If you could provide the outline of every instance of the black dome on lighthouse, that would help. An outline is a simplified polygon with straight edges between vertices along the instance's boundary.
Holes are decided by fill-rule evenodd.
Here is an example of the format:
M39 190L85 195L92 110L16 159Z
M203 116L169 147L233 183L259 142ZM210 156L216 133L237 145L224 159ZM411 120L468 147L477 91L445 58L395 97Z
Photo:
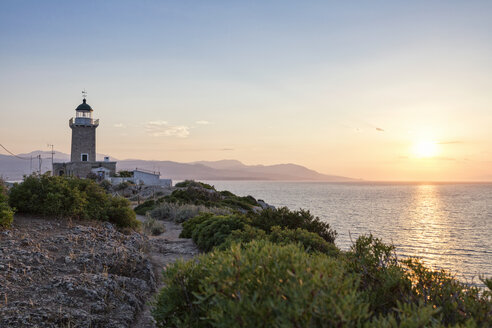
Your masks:
M86 102L86 100L84 97L83 102L83 103L79 105L76 109L76 111L93 111L93 110L90 105L89 106Z

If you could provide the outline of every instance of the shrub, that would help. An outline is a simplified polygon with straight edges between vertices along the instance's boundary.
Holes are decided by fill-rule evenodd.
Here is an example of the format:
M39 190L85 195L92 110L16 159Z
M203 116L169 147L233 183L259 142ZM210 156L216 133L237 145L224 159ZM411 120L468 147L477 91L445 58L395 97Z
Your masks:
M65 179L68 184L69 190L74 193L78 192L78 197L79 197L85 200L82 209L83 214L80 218L94 219L104 221L109 219L107 210L110 205L110 200L113 198L107 194L103 188L93 181L86 179L69 179L61 177L60 179ZM65 216L71 216L69 214Z
M258 241L261 240L269 240L269 239L265 231L254 227L248 224L245 224L242 230L235 230L231 232L222 245L218 245L218 249L224 250L229 249L232 245L237 244L241 244L244 246L250 242L254 240Z
M112 188L112 183L107 180L103 180L100 182L100 186L106 191L110 191Z
M233 230L224 243L220 245L220 249L224 250L230 247L234 244L240 243L244 245L254 240L266 240L278 245L299 244L308 252L317 252L324 253L331 256L337 256L339 252L338 248L333 244L327 242L318 235L299 228L295 230L285 228L283 229L277 226L273 227L271 233L267 234L264 230L259 229L246 224L242 230Z
M156 206L150 211L150 215L156 219L165 220L171 220L177 223L181 223L187 220L196 216L201 213L211 213L217 215L226 215L231 214L230 210L226 208L208 207L202 205L182 204L164 202Z
M208 207L226 207L244 213L253 211L254 207L260 206L252 196L241 197L227 191L217 192L214 187L203 183L188 180L177 184L176 187L180 187L180 189L174 190L171 195L166 196L162 198L165 201L171 203L202 205Z
M115 190L123 190L131 186L132 184L132 183L128 181L124 181L122 182L115 187Z
M491 294L487 291L481 292L478 288L468 286L451 277L443 270L435 271L425 267L418 259L407 259L399 262L394 253L394 247L386 245L379 239L370 235L359 237L349 251L345 255L345 264L349 272L355 273L360 276L361 283L359 288L370 306L370 310L380 315L379 319L374 321L374 326L394 327L393 322L408 322L417 327L418 320L424 320L426 324L439 323L445 326L453 325L492 326L492 309ZM431 321L426 321L428 317L432 317ZM388 314L386 318L380 316ZM412 311L420 311L413 314ZM422 317L418 315L421 311Z
M7 194L6 189L2 180L0 180L0 228L9 228L11 225L13 221L13 217L14 213L13 209L9 206L8 202L8 198Z
M334 243L337 233L331 229L328 223L323 222L318 218L313 216L310 212L305 210L291 211L286 207L275 209L266 209L257 213L252 216L252 225L269 233L274 226L279 226L283 228L294 229L301 228L319 235L327 242Z
M211 216L196 225L192 232L192 239L201 250L206 251L210 251L213 247L221 245L234 230L239 230L244 227L245 223L243 218L235 215L231 215L227 216Z
M222 198L219 193L213 190L199 187L189 186L187 188L174 190L171 195L163 197L165 201L186 204L202 205L209 206L214 206L221 202Z
M351 247L350 251L345 254L347 267L350 272L357 273L361 278L361 282L360 289L364 291L372 310L378 313L385 313L392 308L397 306L397 301L406 299L410 293L411 281L405 277L405 273L398 261L394 253L394 247L382 243L382 240L369 235L367 236L360 236Z
M143 228L146 233L154 235L159 235L165 232L165 227L163 223L147 215L145 220L143 223Z
M385 316L381 315L376 317L369 323L364 326L367 328L384 328L407 327L443 327L437 318L439 317L439 309L428 305L427 306L421 303L418 304L397 302L397 306L393 309L394 311ZM470 327L476 327L473 323Z
M138 227L139 223L135 217L135 213L131 210L129 201L120 197L113 197L105 193L104 189L92 180L61 177L53 177L46 175L33 175L25 178L23 183L14 185L10 191L10 205L16 208L19 212L49 216L83 219L89 219L112 222L121 227L128 227L133 228Z
M441 322L446 325L465 324L472 318L476 322L488 327L492 327L492 308L491 295L492 280L483 280L489 290L482 291L475 287L466 285L451 277L443 270L437 271L431 270L423 265L421 261L416 259L409 259L402 261L405 268L406 277L412 282L412 288L413 302L417 302L440 309Z
M210 213L204 213L184 222L182 225L182 230L179 237L182 238L192 238L193 231L195 230L197 226L206 220L214 216Z
M140 226L140 222L136 219L136 215L134 211L130 208L130 202L126 199L122 197L111 197L109 202L109 206L107 210L107 214L109 218L109 221L115 224L120 227L138 228Z
M309 255L301 248L295 245L280 246L263 241L254 241L245 248L235 246L225 251L218 251L199 257L198 261L180 262L173 265L164 272L164 285L153 306L152 313L159 327L306 327L333 327L362 325L370 316L367 306L357 291L358 281L354 275L347 274L335 259L320 255Z
M215 189L214 187L210 185L205 183L199 182L192 180L186 180L175 184L175 187L180 188L196 187L201 188L212 190L216 190Z
M0 202L0 228L9 228L11 225L13 221L14 212L10 206L5 202Z
M319 252L327 254L331 256L337 256L339 252L338 248L332 243L327 242L317 234L308 231L304 229L298 228L294 230L292 229L283 228L283 229L278 226L273 226L271 232L268 236L268 240L276 244L280 244L299 243L303 246L306 251L311 252Z
M485 327L491 327L492 295L492 279L482 279L489 289L483 291L460 283L443 272L430 270L414 259L400 262L394 257L392 247L382 244L379 239L363 235L355 243L350 251L337 257L332 257L319 253L306 253L304 248L294 244L276 245L264 240L254 240L248 244L234 245L223 251L215 250L189 262L181 262L171 265L164 274L164 285L153 306L152 313L159 326L194 327L270 326L275 327ZM261 230L246 227L241 231L236 230L228 236L242 236L248 239L247 235Z
M87 200L76 186L78 184L70 181L75 180L61 177L51 177L47 175L32 175L25 178L24 182L19 184L14 184L10 191L10 205L16 208L19 212L49 216L80 218L85 218L84 208L86 208Z
M204 311L199 308L195 302L197 299L196 293L199 289L205 270L205 265L199 265L194 261L186 261L178 260L167 267L163 274L163 282L165 286L160 292L153 303L152 314L157 323L157 327L208 327L205 323L202 318Z
M146 215L147 212L153 209L156 205L156 201L151 199L152 200L147 200L145 201L141 204L135 207L134 210L136 213L137 214L142 215Z
M115 175L118 177L133 177L133 172L126 170L120 170L122 171L117 171L119 172Z

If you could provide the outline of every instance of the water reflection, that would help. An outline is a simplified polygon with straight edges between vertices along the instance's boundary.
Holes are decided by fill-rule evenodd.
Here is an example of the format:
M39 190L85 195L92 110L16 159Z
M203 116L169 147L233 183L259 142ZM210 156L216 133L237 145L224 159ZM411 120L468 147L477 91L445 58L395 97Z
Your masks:
M412 256L421 257L427 265L435 269L443 268L451 272L459 273L460 278L463 278L463 261L466 256L463 252L464 248L460 243L459 234L454 231L457 227L450 220L449 214L450 210L442 201L439 186L433 185L416 185L414 188L407 210L400 219L403 230L400 235L401 239L399 243L395 243L400 254L404 256Z

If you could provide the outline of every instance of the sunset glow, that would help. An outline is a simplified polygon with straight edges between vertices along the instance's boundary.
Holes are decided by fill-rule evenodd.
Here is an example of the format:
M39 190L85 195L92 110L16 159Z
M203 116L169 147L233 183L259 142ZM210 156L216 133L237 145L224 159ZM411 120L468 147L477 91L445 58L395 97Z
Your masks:
M0 141L15 154L27 154L35 150L49 151L47 144L53 144L56 153L70 153L70 131L66 123L81 100L81 90L88 89L87 101L101 121L97 138L98 152L119 160L132 159L171 161L184 163L233 159L251 165L298 164L325 174L376 181L492 181L492 137L490 126L492 119L492 36L492 1L428 2L383 1L377 4L370 2L308 2L283 1L281 5L263 1L227 2L119 1L109 0L89 7L70 2L6 2L0 11L0 96L3 108L0 112Z
M418 158L429 158L437 156L439 152L439 148L437 143L434 141L417 141L413 146L413 154Z

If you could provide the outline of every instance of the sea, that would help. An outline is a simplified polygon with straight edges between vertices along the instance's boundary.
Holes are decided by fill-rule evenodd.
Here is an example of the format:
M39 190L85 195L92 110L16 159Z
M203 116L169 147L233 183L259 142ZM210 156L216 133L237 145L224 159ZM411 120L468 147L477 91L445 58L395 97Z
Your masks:
M252 181L203 181L215 186L217 190L228 190L240 196L250 195L277 207L286 206L292 210L305 209L329 224L337 232L336 245L344 250L348 250L358 236L369 233L396 247L396 253L400 258L411 257L419 257L430 267L437 269L444 269L463 282L473 285L483 286L479 276L492 277L492 184L444 183L372 183L368 182L346 183Z

